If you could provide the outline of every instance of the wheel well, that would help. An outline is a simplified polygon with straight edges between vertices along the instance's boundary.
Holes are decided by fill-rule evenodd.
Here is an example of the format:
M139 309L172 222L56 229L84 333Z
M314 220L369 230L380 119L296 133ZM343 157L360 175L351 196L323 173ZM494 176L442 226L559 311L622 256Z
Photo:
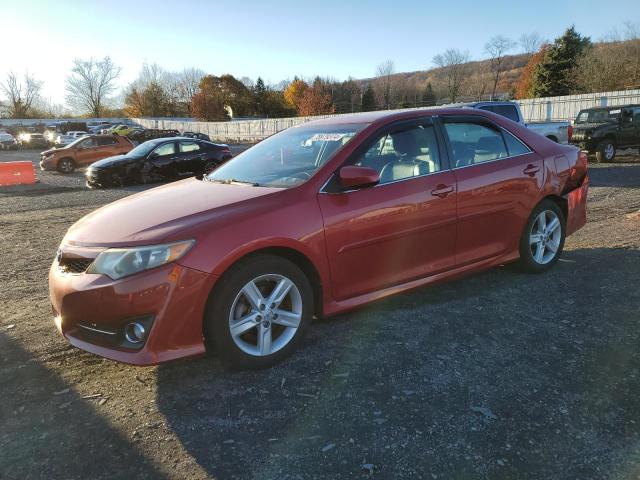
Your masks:
M558 141L557 137L553 135L547 135L547 138L557 143Z
M71 157L63 157L58 160L58 164L64 160L68 160L72 162L74 165L75 167L76 163L75 160Z
M566 222L568 214L568 204L567 200L561 197L554 195L550 195L546 197L542 200L550 200L557 204L560 208L564 216Z
M309 280L311 284L314 297L314 304L315 314L318 319L323 316L323 289L320 276L316 268L309 258L299 251L292 248L284 247L268 247L251 252L240 258L227 268L227 271L234 265L241 261L245 261L249 258L254 256L267 254L282 257L292 262L302 270Z

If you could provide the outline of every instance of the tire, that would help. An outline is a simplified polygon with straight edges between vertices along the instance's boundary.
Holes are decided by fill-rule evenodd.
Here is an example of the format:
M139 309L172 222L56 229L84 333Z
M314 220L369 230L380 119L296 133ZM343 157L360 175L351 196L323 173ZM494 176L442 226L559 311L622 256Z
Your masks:
M615 143L611 140L604 140L598 144L596 152L596 158L597 162L602 163L606 163L611 162L614 160L616 153L616 147Z
M214 161L208 160L210 161L206 161L203 166L203 172L201 172L205 175L209 173L214 169L215 169L217 165L215 161Z
M75 168L75 163L72 159L68 158L64 158L59 161L58 160L57 168L58 172L65 174L69 174L74 172Z
M558 260L563 250L566 234L566 223L564 215L560 207L553 200L545 199L534 208L526 224L521 237L519 246L520 254L519 264L522 270L531 273L541 273L552 267ZM553 229L552 224L555 218L559 224ZM544 233L541 233L542 221L544 213Z
M273 255L250 256L233 266L224 274L210 296L205 313L205 335L208 345L213 347L226 367L234 369L258 369L272 366L292 354L300 344L310 324L314 310L314 298L311 284L302 270L289 260ZM269 297L276 289L287 285L287 281L292 283L281 301L275 300L274 304L267 304ZM231 333L235 325L235 333Z

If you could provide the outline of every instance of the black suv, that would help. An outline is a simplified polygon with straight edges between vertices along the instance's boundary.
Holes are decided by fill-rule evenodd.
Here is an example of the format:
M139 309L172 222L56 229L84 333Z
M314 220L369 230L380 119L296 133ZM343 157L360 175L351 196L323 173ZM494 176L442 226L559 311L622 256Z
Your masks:
M570 142L591 153L595 153L598 162L610 162L615 158L616 148L635 148L640 147L640 105L623 105L625 106L600 107L581 110L574 123L573 132Z

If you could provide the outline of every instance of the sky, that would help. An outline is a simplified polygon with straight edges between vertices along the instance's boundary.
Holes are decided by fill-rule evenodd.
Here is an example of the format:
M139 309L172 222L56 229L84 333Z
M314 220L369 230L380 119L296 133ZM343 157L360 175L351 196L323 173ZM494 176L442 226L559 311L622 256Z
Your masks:
M534 1L462 0L435 1L425 0L365 1L352 0L289 1L111 0L107 1L79 0L0 0L0 82L10 70L20 74L26 70L44 82L42 95L55 103L64 103L65 82L74 58L101 58L107 55L123 69L118 82L122 88L136 78L143 63L157 63L167 70L175 71L194 66L214 75L229 73L237 77L263 78L266 82L274 84L297 75L305 78L317 75L343 80L349 77L366 78L374 75L377 65L389 58L394 61L396 71L413 71L431 68L433 57L449 48L468 50L474 60L483 58L483 46L492 36L500 34L516 40L524 33L537 32L544 38L552 40L573 24L579 32L597 41L624 21L640 22L640 0L538 0Z

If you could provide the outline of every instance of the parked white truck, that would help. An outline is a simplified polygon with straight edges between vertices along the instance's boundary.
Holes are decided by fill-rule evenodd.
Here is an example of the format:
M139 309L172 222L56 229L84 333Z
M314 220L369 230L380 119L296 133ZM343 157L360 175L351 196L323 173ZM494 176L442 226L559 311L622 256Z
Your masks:
M519 105L517 103L508 101L491 101L487 102L481 102L460 104L464 108L472 108L486 110L503 116L524 125L535 132L548 138L558 143L565 144L569 143L570 131L570 122L566 121L540 122L526 123L523 118Z

